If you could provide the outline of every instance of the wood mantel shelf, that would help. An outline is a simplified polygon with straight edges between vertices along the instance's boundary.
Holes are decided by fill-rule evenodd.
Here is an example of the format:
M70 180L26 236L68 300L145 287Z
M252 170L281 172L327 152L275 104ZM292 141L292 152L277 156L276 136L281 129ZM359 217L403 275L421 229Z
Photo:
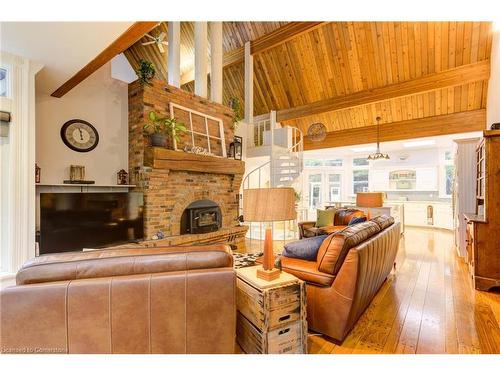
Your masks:
M210 156L194 154L181 151L176 151L158 147L149 147L145 149L144 160L144 165L156 169L164 169L180 171L188 171L209 173L230 174L228 175L243 174L245 169L244 162L242 161L226 158L222 158Z

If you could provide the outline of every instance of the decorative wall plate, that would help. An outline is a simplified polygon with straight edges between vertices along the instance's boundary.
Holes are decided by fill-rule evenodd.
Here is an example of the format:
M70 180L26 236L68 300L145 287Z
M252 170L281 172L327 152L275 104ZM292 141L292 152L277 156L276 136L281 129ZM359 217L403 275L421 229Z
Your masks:
M326 135L326 126L322 123L314 123L308 128L307 135L310 141L317 142L322 141L325 139Z

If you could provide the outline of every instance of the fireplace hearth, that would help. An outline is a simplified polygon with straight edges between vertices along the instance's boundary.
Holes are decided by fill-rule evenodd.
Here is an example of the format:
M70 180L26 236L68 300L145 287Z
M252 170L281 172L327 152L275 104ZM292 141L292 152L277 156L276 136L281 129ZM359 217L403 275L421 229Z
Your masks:
M222 215L220 207L216 202L206 199L198 200L188 205L184 211L181 217L180 234L197 234L213 232L219 230L222 225Z

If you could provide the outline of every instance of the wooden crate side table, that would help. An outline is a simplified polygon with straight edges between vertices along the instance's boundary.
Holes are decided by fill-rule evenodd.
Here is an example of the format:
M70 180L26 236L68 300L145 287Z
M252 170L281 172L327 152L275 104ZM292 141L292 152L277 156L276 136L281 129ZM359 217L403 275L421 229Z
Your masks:
M244 352L255 354L298 354L307 353L307 328L305 283L292 275L282 272L279 278L269 282L256 277L256 267L247 267L237 270L237 307L238 311L237 322L237 340Z

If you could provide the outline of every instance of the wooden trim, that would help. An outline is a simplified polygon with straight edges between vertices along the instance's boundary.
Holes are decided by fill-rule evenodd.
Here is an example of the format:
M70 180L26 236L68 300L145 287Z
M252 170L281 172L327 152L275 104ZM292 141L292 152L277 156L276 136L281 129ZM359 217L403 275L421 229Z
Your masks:
M112 43L91 61L50 95L59 98L60 98L113 58L117 55L125 50L139 40L148 32L156 26L159 22L135 22Z
M309 116L321 113L333 111L387 100L435 90L489 79L490 73L490 60L485 60L480 62L466 65L436 73L423 76L412 80L354 93L348 95L335 97L292 108L284 109L277 111L277 121L280 122Z
M244 46L240 47L224 53L223 60L223 68L233 65L243 63L244 61Z
M442 135L485 130L486 120L486 109L469 111L404 121L385 124L380 125L380 141L383 142ZM375 124L374 125L332 132L328 132L326 138L320 142L312 142L305 137L304 140L304 150L311 150L354 145L372 143L376 142L377 138L377 132Z
M144 165L158 169L183 171L206 172L232 175L239 174L243 174L245 170L245 162L232 159L201 155L171 150L163 148L149 147L145 149L144 161Z
M251 55L258 54L270 49L278 46L304 33L312 30L324 24L326 22L291 22L268 34L261 36L261 37L251 41ZM225 67L244 62L244 46L243 46L224 53L223 63L223 67Z
M324 24L326 22L291 22L270 33L251 41L251 54L253 55L261 53L272 48L274 48L306 32L308 32Z

